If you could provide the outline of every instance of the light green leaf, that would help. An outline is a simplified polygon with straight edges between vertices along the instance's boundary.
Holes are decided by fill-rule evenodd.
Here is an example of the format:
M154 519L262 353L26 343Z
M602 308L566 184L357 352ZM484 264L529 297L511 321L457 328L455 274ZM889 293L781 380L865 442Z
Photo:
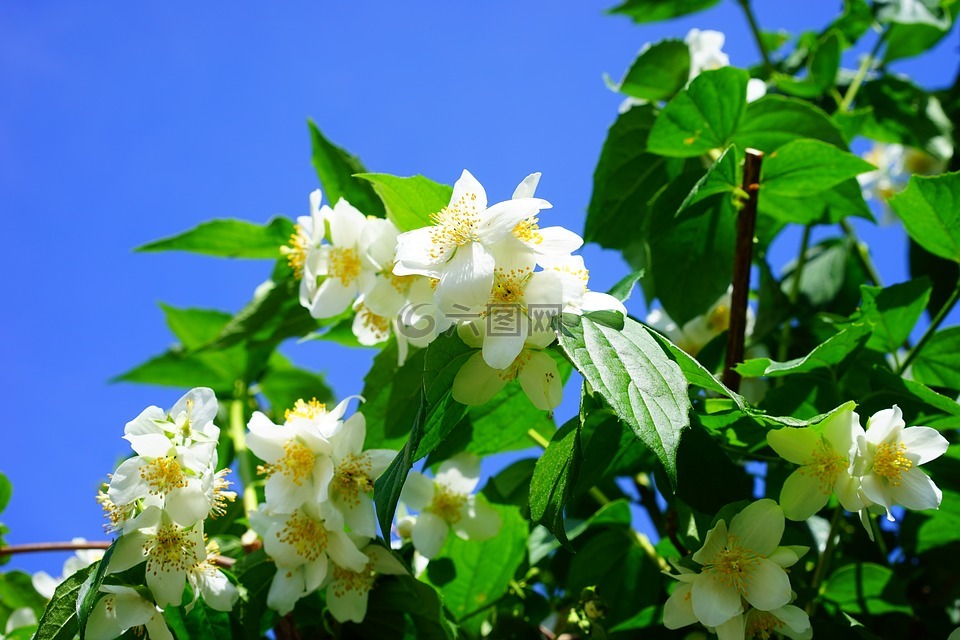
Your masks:
M39 621L38 628L33 640L72 640L79 630L78 605L78 598L81 587L89 575L96 568L91 566L83 568L67 578L58 586L51 600Z
M765 193L758 199L758 209L760 213L775 219L780 223L811 224L835 224L847 217L859 217L874 221L873 215L863 197L861 187L855 179L849 179L829 189L806 197L802 197L775 192Z
M874 332L865 346L886 353L891 353L903 346L927 305L932 287L927 278L919 278L885 288L861 285L863 299L861 307L861 318L874 324Z
M275 358L271 360L271 366L259 381L260 390L270 403L274 416L280 418L284 409L292 407L298 399L309 400L315 398L319 401L326 403L334 400L334 394L322 377L310 371L298 368L292 365L284 366L278 366L279 360Z
M2 473L0 473L0 514L4 510L9 503L12 493L12 484L6 476Z
M491 505L500 515L502 526L497 535L485 541L468 541L450 533L439 556L432 561L447 559L452 562L457 576L442 585L436 585L442 594L444 603L462 627L473 637L479 636L480 628L486 616L479 612L484 609L492 613L488 605L506 593L517 570L526 557L526 550L528 535L528 522L522 517L518 508L507 505Z
M232 317L229 313L211 309L189 308L180 308L160 302L160 307L164 312L166 322L171 331L181 343L183 347L189 350L196 349L216 338Z
M737 193L741 190L742 172L736 147L730 146L724 150L720 156L697 182L682 203L676 213L678 217L691 206L717 194Z
M912 402L919 402L940 412L952 416L960 416L960 404L954 399L938 393L921 383L903 378L882 367L876 366L871 371L870 380L873 387L882 391L884 395L884 400L890 399L895 400L899 397ZM930 425L940 430L957 428L955 422L949 421L943 424Z
M647 146L651 152L668 157L693 157L706 153L713 149L722 149L730 143L743 118L746 105L746 91L749 75L746 71L730 67L703 72L692 81L689 86L674 97L659 114L651 131Z
M537 462L530 485L530 518L532 522L542 524L556 536L560 543L572 549L567 538L564 525L564 508L569 500L577 480L582 457L580 438L580 418L576 416L559 429Z
M420 175L409 177L399 177L386 174L362 173L355 176L371 183L386 208L387 216L397 227L402 232L408 231L431 225L431 215L438 212L448 205L453 190L450 186L438 183Z
M676 484L676 453L682 430L689 426L690 401L687 392L687 382L679 366L669 358L642 325L627 317L623 331L617 331L595 323L588 318L581 318L574 325L561 325L560 344L595 392L600 394L622 420L631 427L636 435L661 461L672 483Z
M686 43L678 39L667 39L654 44L647 44L641 50L617 88L622 93L635 98L652 101L668 100L684 87L689 78L690 60L689 48Z
M207 221L190 230L177 235L148 243L134 250L140 252L152 252L177 250L222 257L260 259L277 259L282 257L280 248L287 244L294 229L293 223L286 218L274 217L265 226L242 220L227 219Z
M910 237L928 251L943 258L960 263L960 171L933 177L912 176L906 189L899 193L889 200L890 206L902 221L906 230Z
M921 553L945 546L957 543L957 532L960 528L960 493L949 489L943 489L942 501L940 507L936 512L930 511L923 514L928 515L919 526L917 532L916 553Z
M47 604L46 598L38 593L33 586L31 574L17 570L0 573L0 629L5 626L7 614L19 608L30 608L38 618L42 615Z
M873 12L867 0L844 0L843 4L844 8L842 14L832 23L831 28L837 29L844 37L845 41L844 48L851 46L859 40L869 29L874 21Z
M807 373L826 368L831 368L844 362L847 358L865 345L872 330L870 324L863 322L851 323L844 329L817 346L806 356L784 362L776 362L769 358L761 358L751 359L737 365L734 369L744 377L759 377L763 376L778 377L800 373Z
M851 563L841 567L832 574L824 586L823 597L826 601L836 604L845 612L855 614L865 614L878 615L886 613L899 613L912 614L912 610L907 601L905 591L905 582L896 578L892 570L879 564L869 563Z
M704 10L716 4L720 0L627 0L622 4L608 11L613 14L627 15L632 18L635 23L645 23L666 20Z
M777 95L768 95L747 105L745 117L731 140L739 149L752 148L769 153L791 141L804 138L818 139L846 150L847 147L843 137L837 127L825 112L805 101Z
M324 190L327 201L333 206L342 197L364 214L383 218L385 214L383 205L369 184L355 177L355 174L367 172L359 159L329 141L312 120L308 120L312 147L312 162Z
M760 185L760 201L768 194L773 194L791 197L805 197L825 191L859 174L874 170L875 167L861 158L822 141L811 139L799 139L786 144L767 156L763 162Z
M960 325L939 330L923 347L914 360L912 366L913 377L917 382L936 387L944 387L955 390L960 390Z
M841 49L839 32L830 29L818 42L816 46L809 56L807 66L807 76L801 80L780 74L775 76L776 85L786 93L803 98L814 98L821 95L832 87L836 78L840 62Z

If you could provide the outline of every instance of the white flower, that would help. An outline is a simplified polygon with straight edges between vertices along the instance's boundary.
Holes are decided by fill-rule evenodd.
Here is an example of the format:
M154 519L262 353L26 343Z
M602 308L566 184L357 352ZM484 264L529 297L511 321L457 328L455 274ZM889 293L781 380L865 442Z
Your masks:
M798 555L788 548L778 547L784 528L783 512L773 500L763 499L752 503L731 519L729 530L723 519L708 532L702 548L693 555L692 559L704 567L692 582L691 598L694 614L706 626L717 627L744 611L741 598L754 607L763 611L778 609L788 604L791 598L790 584L781 557L795 563Z
M782 488L780 501L785 517L797 521L806 520L825 506L831 493L835 492L844 508L849 511L857 511L864 506L858 495L860 484L859 478L853 475L853 461L857 448L857 439L864 430L860 427L858 414L846 408L814 427L796 428L786 428L770 431L767 435L768 444L784 459L801 466L788 477Z
M339 622L351 621L360 623L366 615L369 593L373 587L378 574L397 575L407 573L406 568L393 555L390 551L376 544L359 542L359 546L368 559L366 566L360 572L342 567L334 563L328 575L325 593L326 604L332 616Z
M21 607L15 609L9 613L5 626L4 634L10 634L15 630L27 627L35 627L38 623L35 612L29 607ZM4 635L0 634L0 639Z
M352 532L372 538L376 536L376 516L371 498L374 481L380 476L397 454L396 451L384 449L362 450L366 432L364 414L356 413L341 424L327 437L331 446L330 456L333 466L333 475L329 485L329 497L331 502L343 515L346 524Z
M451 528L463 539L481 541L493 537L499 530L502 523L498 512L483 501L471 494L479 482L479 458L473 454L461 453L443 462L440 466L435 478L431 479L416 471L410 473L403 487L400 498L408 507L419 511L412 532L412 539L415 549L428 558L433 558L438 554Z
M562 276L563 290L561 295L562 299L562 311L566 313L574 313L579 315L595 311L615 311L626 317L627 311L622 302L609 294L588 290L589 271L586 267L582 256L567 255L550 257L542 260L541 264L545 270L559 272Z
M290 513L306 502L326 500L328 486L333 474L333 463L329 456L332 447L326 437L335 430L345 411L349 397L331 411L314 399L309 402L298 400L294 407L286 411L284 425L276 425L261 412L254 412L248 424L247 445L252 452L266 462L259 470L268 476L265 486L266 501L272 511L280 513Z
M147 509L131 521L132 529L121 536L110 559L109 568L110 573L118 573L146 561L146 582L158 606L163 607L180 604L188 572L206 558L202 523L192 528L185 528L171 521L167 513L154 506Z
M722 625L718 626L714 630L720 640L740 640L761 639L766 640L778 634L794 640L809 640L813 635L808 615L803 610L796 606L789 604L770 611L763 611L751 607L743 614L735 616Z
M144 627L150 640L173 640L173 636L167 627L161 612L155 604L149 601L133 588L116 585L103 585L100 590L107 593L98 600L92 611L86 627L86 639L91 640L114 640L132 628Z
M261 504L259 510L250 514L251 527L263 538L265 552L276 562L277 570L267 596L267 604L282 615L292 610L297 600L320 587L327 575L329 559L342 567L359 572L365 568L369 560L366 554L359 551L355 544L343 530L344 522L339 512L328 503L307 503L291 514L274 514L267 511L265 504Z
M492 249L495 244L511 235L516 226L551 205L545 200L527 197L513 199L495 204L488 208L486 193L478 181L466 169L455 185L449 204L431 217L433 225L406 232L398 236L396 275L422 275L438 279L436 291L437 300L443 310L449 311L456 307L469 309L484 303L488 297L494 278L495 260Z
M687 322L680 329L665 311L655 310L649 313L645 323L662 333L678 346L689 354L694 356L711 341L729 328L732 293L729 291L716 300L707 311L702 315L697 316ZM746 321L746 336L752 335L755 316L752 310L748 306Z
M205 388L196 388L184 395L167 414L155 406L149 407L125 427L125 437L138 455L124 461L112 475L107 495L115 510L118 526L130 514L129 506L150 496L155 497L176 522L184 526L190 526L206 517L213 506L205 490L203 475L212 472L217 463L216 446L220 431L213 421L217 414L217 402L212 390Z
M493 369L484 360L482 352L478 352L469 358L459 370L453 382L452 395L456 401L469 405L480 405L486 403L499 393L509 382L518 381L531 403L539 409L549 411L559 406L562 399L562 380L555 360L542 350L556 338L551 334L537 334L527 339L522 350L510 366L503 369ZM482 345L482 338L472 331L473 325L461 325L458 333L468 345L478 347ZM540 343L535 342L539 336Z
M896 503L912 510L938 509L942 498L941 491L928 476L919 470L919 466L942 455L948 449L948 441L934 429L922 426L905 428L901 410L895 405L890 409L879 411L868 419L866 432L858 436L857 442L859 457L856 473L862 476L862 492L865 497L886 510L888 520L893 521L891 507Z
M325 232L325 226L324 213L320 208L322 193L317 189L310 193L310 216L298 216L293 233L290 238L289 245L281 247L281 253L287 256L288 262L296 278L302 278L305 264L310 253L320 248ZM306 285L301 282L301 296Z
M187 613L191 610L198 597L202 596L206 604L217 611L231 611L239 597L239 592L237 588L216 565L216 561L219 556L219 545L214 541L207 543L206 552L206 557L190 569L187 575L187 579L193 589L193 601L186 606Z
M865 199L874 198L881 201L888 199L905 186L908 177L904 165L904 146L897 144L875 143L871 149L863 155L864 159L876 166L876 170L857 175Z
M344 199L340 199L331 210L327 205L320 210L330 231L330 244L324 244L307 254L303 269L300 291L300 302L316 318L330 318L344 312L368 285L376 269L368 259L361 239L368 219Z
M101 559L104 555L104 550L98 549L79 549L65 561L60 578L54 578L44 571L40 571L32 575L31 579L32 585L37 592L48 600L52 599L57 586L77 571L88 566ZM82 544L88 542L83 537L76 537L71 540L75 544Z

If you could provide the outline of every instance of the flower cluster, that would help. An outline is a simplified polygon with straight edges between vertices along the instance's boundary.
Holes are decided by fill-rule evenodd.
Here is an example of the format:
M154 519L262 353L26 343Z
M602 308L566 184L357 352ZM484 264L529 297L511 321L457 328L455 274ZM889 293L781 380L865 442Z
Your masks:
M357 413L343 420L351 397L330 410L315 400L297 402L293 408L286 411L284 424L276 425L263 413L255 412L248 423L247 447L266 463L258 469L266 477L265 500L249 517L252 529L263 538L264 551L276 562L277 570L267 595L267 605L283 614L290 612L299 599L325 586L328 609L337 620L361 621L366 613L368 595L377 573L396 574L405 572L404 567L384 548L372 543L376 535L376 518L371 497L374 481L386 468L397 452L383 449L363 450L366 428L364 415Z
M947 450L948 441L934 429L922 426L906 427L900 408L895 405L870 416L865 430L861 427L858 413L844 407L819 424L811 427L778 429L767 434L767 442L782 458L801 466L789 476L782 489L780 501L786 517L792 520L805 520L825 506L831 494L836 494L841 505L848 511L859 512L868 534L873 535L867 516L869 511L886 512L888 520L893 520L892 507L897 504L912 510L938 509L942 498L941 490L918 467L942 455Z
M865 199L875 199L882 202L887 200L905 187L911 175L936 175L944 170L943 163L925 151L897 144L878 143L873 144L870 150L863 154L863 158L878 168L857 176Z
M430 479L420 472L413 471L409 474L403 487L400 498L402 504L420 512L415 516L408 515L398 522L398 529L402 537L409 537L417 551L427 559L432 559L438 554L452 529L458 536L466 540L483 541L496 535L502 524L499 514L486 502L472 494L479 482L480 462L478 457L469 453L461 453L441 463L434 478Z
M101 491L98 499L110 520L108 529L121 534L109 562L108 573L116 574L146 562L146 583L153 601L147 600L140 592L122 585L105 584L102 589L105 593L91 615L88 637L112 638L132 627L146 626L152 637L171 637L158 612L166 606L180 606L186 583L192 587L193 599L187 606L191 608L201 594L208 607L229 612L239 596L237 589L216 566L218 548L214 541L207 545L204 533L204 520L224 514L227 501L236 498L225 477L229 470L218 471L217 444L220 430L214 423L219 407L211 389L197 388L187 392L168 413L155 406L149 407L125 426L125 435L136 455L124 461L111 476L106 491Z
M621 303L614 298L587 290L588 272L581 257L572 255L584 242L578 235L561 227L540 228L538 214L552 205L534 195L541 174L531 174L519 184L511 199L488 206L485 188L466 170L454 186L449 204L431 215L429 226L400 233L390 220L367 217L341 198L333 207L321 206L319 190L312 195L312 216L300 218L290 246L285 248L290 263L301 278L300 301L317 318L337 317L351 307L356 312L352 330L362 344L377 344L395 333L402 361L410 346L423 347L454 324L466 343L480 350L460 371L453 389L454 399L473 406L487 402L510 381L518 380L535 407L549 411L559 405L563 388L555 361L542 351L557 339L550 320L558 314L610 309L626 313Z
M789 603L795 598L786 569L795 564L807 551L806 547L780 546L785 524L783 511L773 500L763 499L750 504L728 522L721 520L707 533L702 548L691 556L698 570L677 566L678 574L667 574L680 582L664 605L663 622L668 629L675 629L699 622L714 631L722 639L767 638L774 632L796 639L811 638L812 632L809 619L805 611Z

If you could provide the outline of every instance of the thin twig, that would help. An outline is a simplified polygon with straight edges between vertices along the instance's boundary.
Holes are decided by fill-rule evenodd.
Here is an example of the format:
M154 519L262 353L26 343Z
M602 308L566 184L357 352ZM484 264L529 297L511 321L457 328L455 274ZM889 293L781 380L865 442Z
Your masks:
M936 332L940 325L956 304L960 298L960 282L959 280L950 296L940 309L915 346L910 351L898 369L898 375L903 375L906 370L923 348Z
M73 551L84 550L107 550L112 543L108 541L88 541L84 542L67 542L33 543L14 545L0 546L0 557L17 554L41 552ZM217 556L215 562L219 566L223 568L231 568L235 562L233 558Z
M804 228L796 266L791 276L792 280L790 291L788 297L792 312L799 298L803 272L806 264L812 228L812 224L807 224ZM789 349L791 341L792 327L789 316L785 321L782 329L777 358L780 361L785 361L789 354Z
M816 609L818 593L820 586L825 578L827 570L829 566L831 558L836 548L836 541L839 535L839 527L842 520L843 510L842 506L838 504L835 508L831 519L829 532L824 549L819 558L814 570L811 583L811 587L814 592L814 598L809 601L806 608L808 615L813 615Z
M764 63L764 65L768 73L773 71L774 67L763 40L762 33L757 22L751 6L749 0L739 0L739 3L743 9Z
M757 212L760 172L764 153L748 147L745 151L743 190L749 195L737 218L737 234L733 273L733 286L728 334L726 359L723 380L726 385L735 392L739 390L740 376L732 367L743 361L746 326L747 309L750 285L750 277Z

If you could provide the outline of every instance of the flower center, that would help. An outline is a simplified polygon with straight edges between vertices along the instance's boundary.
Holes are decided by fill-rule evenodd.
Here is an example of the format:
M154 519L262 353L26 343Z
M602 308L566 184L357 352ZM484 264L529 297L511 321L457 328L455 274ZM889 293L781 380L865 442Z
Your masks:
M327 532L322 523L307 516L301 512L295 512L287 521L285 526L277 535L280 542L293 546L299 556L310 562L317 560L327 547Z
M316 398L312 398L308 403L302 399L298 399L293 408L286 410L284 416L286 422L290 422L295 418L299 418L309 420L314 420L319 418L326 414L326 409L325 404L318 402Z
M507 368L497 372L498 377L502 380L509 382L516 380L523 368L532 357L532 353L525 349L515 358L513 363Z
M370 560L362 572L354 572L337 565L333 565L333 578L332 587L334 595L338 597L342 597L353 590L359 596L363 596L371 590L375 580L376 574L373 568L373 562Z
M530 268L505 270L497 267L494 274L494 284L491 292L490 303L501 305L521 303L524 301L524 286L533 274Z
M292 482L298 486L302 485L304 480L310 477L316 460L314 453L302 442L296 439L291 439L284 444L284 456L278 460L275 464L259 466L257 472L269 477L277 472L289 477Z
M751 609L746 617L745 634L745 638L749 639L756 638L767 640L774 637L774 632L780 629L784 626L783 622L770 613L756 609Z
M450 204L437 213L431 214L430 218L433 225L429 232L430 240L433 245L430 249L429 254L432 259L438 259L451 248L459 247L477 240L477 232L479 225L479 218L475 203L477 195L473 193L466 193L457 201Z
M721 333L729 328L730 316L730 307L724 304L720 304L710 311L706 319L707 323L711 330L717 333Z
M392 270L381 272L384 276L388 278L391 284L396 291L402 294L406 294L417 276L413 275L405 275L401 276L393 273Z
M354 248L335 247L330 249L329 260L329 276L338 278L343 286L347 286L355 280L360 275L361 267L361 263L358 251Z
M531 216L517 223L512 232L517 239L526 244L541 244L543 241L543 235L540 233L538 224L539 218Z
M461 509L466 502L467 496L453 491L444 485L434 482L434 494L433 501L426 510L431 512L451 524L458 522L462 518Z
M168 524L160 526L155 535L145 543L145 550L150 559L150 564L155 568L151 569L148 565L148 570L156 574L158 564L164 571L185 571L196 564L198 559L194 556L188 560L186 551L189 544L187 531L173 524Z
M712 573L717 576L721 583L734 587L742 594L747 594L746 579L750 572L754 570L759 563L760 556L754 552L741 546L734 536L728 536L727 545L719 553L715 561L705 566L703 571Z
M289 239L289 245L281 247L281 253L287 256L288 264L293 271L297 280L303 276L303 268L306 261L308 250L309 240L303 228L299 225L295 225L294 230Z
M157 457L152 461L140 467L141 478L149 485L151 494L157 495L169 493L173 489L186 487L187 481L182 469L175 457L171 456Z
M214 519L225 514L227 509L227 502L233 502L236 498L236 492L227 490L233 483L224 477L232 471L228 467L216 473L214 477L212 492L213 496L210 517Z
M104 529L108 532L121 531L124 522L129 519L132 515L134 504L124 505L117 505L109 498L109 494L104 489L100 489L96 498L104 512L105 517L109 519L109 524L104 524ZM107 488L105 483L102 487Z
M907 447L905 443L899 442L895 444L883 443L878 446L875 455L873 466L873 473L885 477L894 486L899 486L901 482L901 476L914 465L906 456Z
M833 485L838 475L847 465L847 460L822 439L821 439L813 454L811 461L800 468L801 474L814 476L819 479L819 488L821 492L828 495L832 492Z
M376 315L364 305L360 304L356 311L357 317L365 329L366 329L376 336L378 340L386 340L389 335L390 329L390 322L387 317Z
M369 456L362 455L347 454L336 468L334 480L337 490L344 501L355 506L359 505L361 501L361 494L365 496L373 491L372 464Z

